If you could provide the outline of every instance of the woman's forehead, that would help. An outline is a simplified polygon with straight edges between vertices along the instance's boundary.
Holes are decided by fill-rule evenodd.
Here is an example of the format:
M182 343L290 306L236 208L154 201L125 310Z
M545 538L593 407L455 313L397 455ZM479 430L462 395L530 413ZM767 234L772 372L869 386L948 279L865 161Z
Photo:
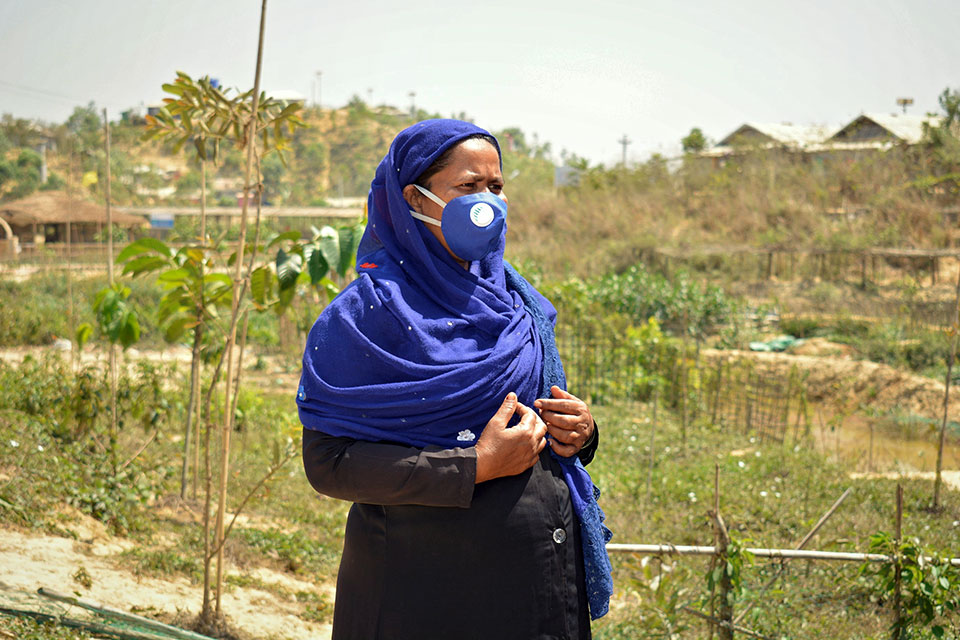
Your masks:
M448 165L438 173L447 176L461 176L474 175L478 177L500 176L500 157L495 147L487 141L482 139L469 139L458 145L452 151Z

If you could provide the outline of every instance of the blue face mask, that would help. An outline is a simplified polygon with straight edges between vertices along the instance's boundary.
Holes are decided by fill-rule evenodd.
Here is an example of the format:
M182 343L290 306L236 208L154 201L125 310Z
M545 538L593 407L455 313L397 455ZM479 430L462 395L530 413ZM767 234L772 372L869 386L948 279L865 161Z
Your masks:
M420 192L443 208L442 220L440 221L412 210L411 215L418 220L441 227L442 234L452 252L461 260L470 261L481 259L496 248L499 239L506 225L507 203L499 197L488 192L470 194L457 197L446 203L427 189L415 184L414 185Z

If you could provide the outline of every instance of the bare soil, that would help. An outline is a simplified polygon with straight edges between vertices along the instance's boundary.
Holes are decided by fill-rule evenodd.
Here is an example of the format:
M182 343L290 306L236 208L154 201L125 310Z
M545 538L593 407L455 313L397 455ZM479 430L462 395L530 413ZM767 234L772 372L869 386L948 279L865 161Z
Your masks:
M135 545L131 541L111 536L99 521L72 509L69 524L64 527L74 538L43 535L12 529L0 529L0 594L15 592L34 593L41 587L72 594L117 609L140 612L168 623L195 619L200 609L202 593L201 587L180 576L149 577L135 575L121 554ZM332 585L316 585L288 574L263 567L245 568L243 575L261 585L276 586L276 591L262 588L228 586L222 598L222 607L230 627L241 637L282 640L321 640L330 637L331 625L306 621L298 616L305 608L292 596L283 598L276 593L315 592L331 604L334 598ZM90 580L88 588L74 578L81 567ZM240 573L235 569L228 569L227 575Z

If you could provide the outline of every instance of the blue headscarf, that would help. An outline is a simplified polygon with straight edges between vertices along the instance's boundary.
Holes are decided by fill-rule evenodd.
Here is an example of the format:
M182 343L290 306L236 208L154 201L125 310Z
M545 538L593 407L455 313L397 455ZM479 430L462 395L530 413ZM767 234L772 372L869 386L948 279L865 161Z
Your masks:
M377 170L368 197L368 222L357 253L357 277L323 311L308 335L297 402L302 425L328 434L372 441L387 441L419 446L463 447L473 445L510 390L528 407L539 397L548 397L550 385L566 386L553 338L554 307L503 261L505 229L495 250L465 270L426 228L412 218L401 190L416 180L445 151L468 137L491 134L471 123L440 119L421 122L399 133ZM581 527L591 617L598 618L606 613L613 584L604 544L610 538L596 502L596 490L577 457L560 459Z

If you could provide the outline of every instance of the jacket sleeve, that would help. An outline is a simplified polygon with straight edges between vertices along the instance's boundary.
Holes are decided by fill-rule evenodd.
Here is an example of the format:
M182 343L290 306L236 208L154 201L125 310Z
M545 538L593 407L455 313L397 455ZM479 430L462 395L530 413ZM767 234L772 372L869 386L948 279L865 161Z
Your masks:
M577 454L580 460L582 465L586 466L592 461L599 446L599 427L594 419L594 429L592 435Z
M443 449L430 447L424 449L403 445L360 441L349 438L332 436L310 429L303 429L303 461L307 478L317 492L332 497L355 502L382 505L413 505L468 508L472 499L476 474L476 454L474 448Z

